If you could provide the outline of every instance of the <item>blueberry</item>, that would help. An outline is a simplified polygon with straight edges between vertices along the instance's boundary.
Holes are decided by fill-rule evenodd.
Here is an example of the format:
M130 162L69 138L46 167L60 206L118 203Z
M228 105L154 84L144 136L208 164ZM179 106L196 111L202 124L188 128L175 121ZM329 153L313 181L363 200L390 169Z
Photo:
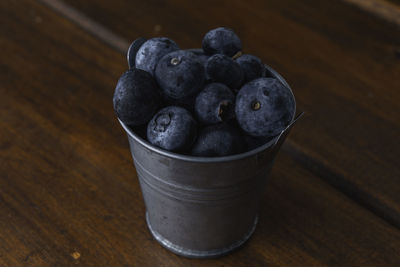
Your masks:
M147 138L150 143L161 148L171 151L184 151L189 149L194 142L197 134L197 123L191 114L184 108L176 106L169 106L156 113L149 123L147 129Z
M200 122L204 124L213 124L232 119L234 116L234 105L235 97L231 90L225 85L220 83L210 83L197 95L195 103L195 111L196 115Z
M192 149L192 155L197 156L213 157L233 155L234 154L241 153L243 150L243 141L239 131L225 123L218 124L207 126L201 130L199 135Z
M144 42L146 42L146 39L141 37L133 41L129 47L127 54L127 59L129 68L134 68L135 66L136 55L138 51Z
M185 51L191 52L196 56L198 61L199 61L203 64L204 68L206 64L209 57L201 48L197 48L193 49L186 49Z
M133 68L124 73L119 79L114 92L113 103L116 114L121 121L130 126L135 126L147 123L157 111L162 101L161 92L154 79L150 74L142 70Z
M261 60L257 57L249 54L245 54L236 59L236 61L242 70L244 74L244 83L246 83L253 80L257 78L264 77L265 71L265 67Z
M238 63L229 57L221 54L215 54L208 59L206 66L206 77L214 82L222 83L226 85L232 89L238 89L242 83L243 79L243 73Z
M183 50L179 50L167 54L158 62L155 73L155 77L163 92L166 97L175 101L178 105L182 102L188 102L190 98L194 99L203 86L205 81L204 67L193 53Z
M205 53L210 55L215 54L224 54L230 57L234 56L238 52L242 49L242 45L240 40L238 36L229 28L220 27L207 32L203 39L202 43L202 47Z
M207 55L201 48L198 48L194 49L188 49L185 51L189 51L196 55L198 61L204 66L204 70L206 67L206 65L208 60L210 56L211 55ZM206 83L211 82L211 80L206 76L205 75Z
M175 51L179 49L178 45L173 41L167 38L163 37L156 37L158 38L153 38L146 41L140 48L137 52L136 57L136 67L146 71L153 75L157 64L160 59L165 55L171 52Z
M244 85L240 90L236 97L235 111L237 120L241 128L248 134L254 136L275 136L285 129L292 119L295 112L295 104L294 97L291 91L276 79L270 78L258 78Z

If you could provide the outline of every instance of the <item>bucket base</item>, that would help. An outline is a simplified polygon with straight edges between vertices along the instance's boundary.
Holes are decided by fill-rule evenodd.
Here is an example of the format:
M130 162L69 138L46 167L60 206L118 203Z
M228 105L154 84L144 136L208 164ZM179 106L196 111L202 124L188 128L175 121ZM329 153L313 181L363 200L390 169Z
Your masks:
M258 221L258 217L257 215L252 226L247 234L243 238L232 244L226 247L221 249L205 251L195 250L186 249L180 246L174 244L162 236L152 228L149 219L147 211L146 214L146 221L149 229L154 238L164 247L169 250L176 254L186 257L191 258L214 258L225 255L229 253L243 245L251 236L255 230Z

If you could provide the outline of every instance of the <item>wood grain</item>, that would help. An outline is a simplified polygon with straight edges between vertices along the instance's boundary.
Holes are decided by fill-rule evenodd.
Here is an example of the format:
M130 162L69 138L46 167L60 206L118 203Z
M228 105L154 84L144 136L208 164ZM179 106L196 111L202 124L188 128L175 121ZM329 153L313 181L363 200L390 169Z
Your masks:
M245 52L256 54L282 74L293 87L298 103L298 110L306 111L307 117L296 126L297 130L290 139L285 149L290 150L297 160L331 184L396 227L400 227L400 169L397 163L399 157L400 143L396 141L400 133L399 119L400 81L400 49L399 28L395 25L376 18L352 5L340 1L322 2L316 0L296 1L261 0L220 2L206 1L184 1L176 0L160 3L156 1L136 1L128 3L118 0L109 5L107 1L84 0L79 2L66 0L72 5L95 20L127 39L132 40L140 36L169 36L184 48L198 47L205 32L214 27L224 25L234 28L242 38Z
M67 18L72 21L73 21L86 31L92 34L104 42L108 44L112 47L120 51L127 51L130 43L124 39L119 36L115 34L107 28L93 20L89 18L78 10L60 0L39 0L43 3L49 6L56 11L60 13Z
M343 0L357 6L366 11L377 16L386 20L392 23L394 23L400 26L400 2L397 0L392 0L388 1L384 0Z
M0 65L0 110L0 266L133 266L231 266L334 265L393 266L400 261L400 234L398 230L358 205L305 169L284 152L278 158L262 201L259 226L250 242L233 254L217 260L191 260L176 256L161 248L152 238L145 225L143 201L130 156L126 137L116 120L110 101L117 78L127 65L123 56L85 32L74 24L33 1L26 0L16 1L0 1L1 49L3 55Z

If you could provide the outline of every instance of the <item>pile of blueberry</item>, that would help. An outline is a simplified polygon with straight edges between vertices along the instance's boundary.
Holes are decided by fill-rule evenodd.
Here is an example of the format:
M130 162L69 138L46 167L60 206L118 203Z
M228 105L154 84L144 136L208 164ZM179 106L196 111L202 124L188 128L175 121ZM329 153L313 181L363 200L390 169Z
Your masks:
M237 35L230 29L221 27L211 30L204 36L201 49L193 49L181 50L174 41L163 37L149 39L139 38L134 41L129 48L127 58L130 69L121 76L116 87L113 100L114 108L119 119L137 133L145 129L143 136L152 144L163 149L184 154L212 157L230 155L245 152L263 144L283 131L291 121L295 110L295 101L291 90L270 74L260 59L253 55L241 53L242 45Z

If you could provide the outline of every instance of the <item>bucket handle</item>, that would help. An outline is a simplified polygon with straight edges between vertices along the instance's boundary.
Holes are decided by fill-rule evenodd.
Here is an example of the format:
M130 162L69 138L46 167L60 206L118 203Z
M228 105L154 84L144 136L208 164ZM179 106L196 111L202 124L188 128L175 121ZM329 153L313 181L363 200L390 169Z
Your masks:
M291 129L294 125L304 114L304 112L300 112L288 126L283 130L282 131L279 135L275 140L276 140L273 146L278 146L278 149L290 131Z

